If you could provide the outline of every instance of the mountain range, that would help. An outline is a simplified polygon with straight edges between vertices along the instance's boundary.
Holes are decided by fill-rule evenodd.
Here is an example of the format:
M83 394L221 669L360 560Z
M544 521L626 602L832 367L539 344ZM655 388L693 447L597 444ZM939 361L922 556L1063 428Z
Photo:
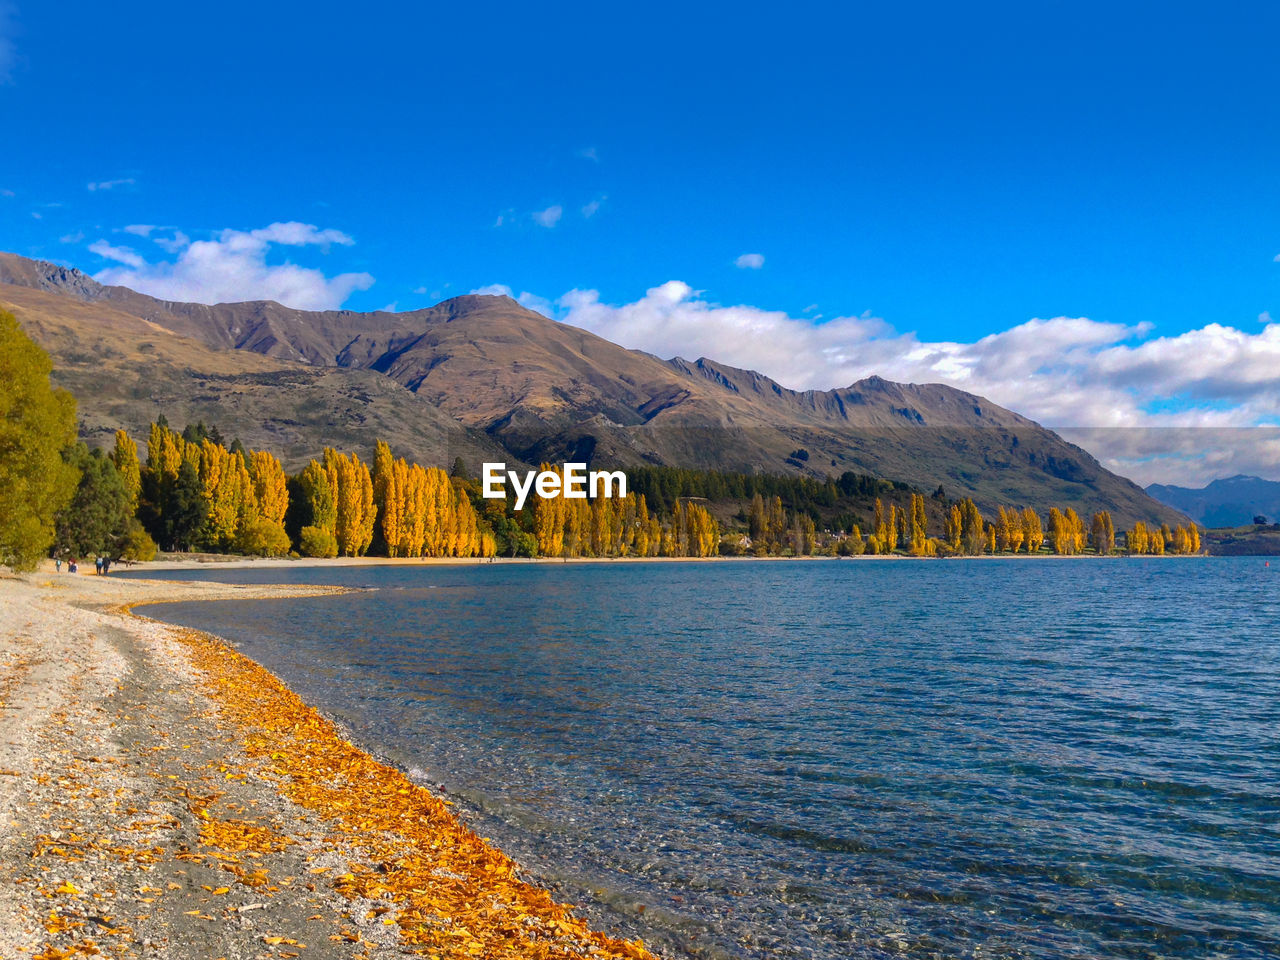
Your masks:
M1272 522L1280 522L1280 483L1253 476L1238 475L1229 478L1217 479L1201 488L1189 488L1171 485L1154 484L1147 487L1147 492L1154 498L1182 512L1206 527L1234 527L1252 524L1258 515Z
M411 312L302 311L267 301L207 305L159 300L124 287L103 285L77 269L0 253L0 302L54 358L56 380L77 395L85 440L103 445L120 425L144 438L147 424L162 412L175 425L203 419L252 447L271 449L295 470L327 444L369 456L376 438L386 439L398 455L445 466L459 455L475 470L482 459L530 463L571 459L618 467L654 464L694 468L826 476L852 471L908 482L929 493L940 486L951 497L971 496L987 511L1000 504L1112 511L1118 526L1138 520L1178 523L1186 518L1046 428L980 397L940 384L898 384L874 376L833 391L791 391L763 375L706 359L661 358L625 347L525 308L508 297L467 295Z

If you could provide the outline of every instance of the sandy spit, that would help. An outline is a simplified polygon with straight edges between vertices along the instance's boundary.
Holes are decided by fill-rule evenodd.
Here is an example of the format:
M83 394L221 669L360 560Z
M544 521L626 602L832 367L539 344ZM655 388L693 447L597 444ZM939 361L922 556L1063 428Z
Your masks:
M334 727L269 673L216 638L134 616L127 607L150 602L301 596L330 591L325 587L257 586L117 579L47 570L19 577L0 572L0 957L57 960L85 956L168 958L332 958L399 956L523 958L650 958L643 946L592 932L545 891L524 882L511 861L458 823L444 802L347 742Z

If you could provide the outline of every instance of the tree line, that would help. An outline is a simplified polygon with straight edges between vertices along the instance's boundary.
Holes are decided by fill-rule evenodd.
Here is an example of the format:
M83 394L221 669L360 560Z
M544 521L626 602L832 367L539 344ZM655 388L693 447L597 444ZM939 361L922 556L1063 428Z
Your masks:
M50 385L50 359L21 329L12 314L0 312L0 561L17 569L30 569L43 555L106 557L145 560L164 550L227 552L266 556L512 557L702 557L720 555L904 554L934 556L1051 551L1058 554L1115 553L1117 534L1108 511L1094 513L1088 528L1074 510L1050 509L1046 524L1033 508L1000 508L989 522L971 499L949 502L940 488L927 500L908 485L850 472L826 480L645 466L629 472L630 492L622 499L535 499L527 509L515 511L510 500L486 499L459 460L451 472L395 458L387 444L378 440L372 464L329 447L291 476L269 450L252 451L200 422L175 431L162 416L149 426L144 461L135 440L120 429L108 454L76 442L75 399ZM1199 553L1198 529L1138 524L1124 534L1124 550L1133 554ZM874 496L874 511L866 536L850 513L822 523L819 510ZM930 511L941 514L941 529L931 530Z
M837 537L835 552L842 555L905 553L911 556L967 556L1048 552L1065 556L1085 554L1089 550L1101 557L1119 552L1131 554L1196 554L1201 552L1200 534L1195 525L1156 528L1139 521L1124 535L1124 546L1118 546L1112 514L1104 509L1093 514L1088 528L1074 509L1050 508L1046 522L1035 509L998 507L994 519L986 520L972 498L953 503L945 514L941 537L930 537L924 496L913 492L908 510L891 503L886 509L880 498L875 499L873 528L865 538L856 523L849 534Z

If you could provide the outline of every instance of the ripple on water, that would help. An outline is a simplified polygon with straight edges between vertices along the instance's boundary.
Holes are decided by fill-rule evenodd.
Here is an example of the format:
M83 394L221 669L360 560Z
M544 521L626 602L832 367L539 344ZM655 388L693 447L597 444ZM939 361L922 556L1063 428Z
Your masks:
M604 923L672 952L701 957L795 958L956 957L1272 957L1280 955L1280 642L1276 639L1280 578L1246 558L1189 562L881 563L408 567L287 571L290 580L366 583L372 592L317 599L162 606L155 614L227 636L374 747L452 795L471 823ZM274 571L218 571L226 579L284 579Z

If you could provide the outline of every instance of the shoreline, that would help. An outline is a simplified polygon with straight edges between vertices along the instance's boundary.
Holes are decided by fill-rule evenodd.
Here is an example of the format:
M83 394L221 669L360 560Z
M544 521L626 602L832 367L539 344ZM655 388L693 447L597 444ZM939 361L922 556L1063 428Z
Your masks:
M209 554L190 558L116 563L114 570L118 573L142 574L207 569L291 569L380 566L407 566L411 567L511 565L524 566L602 564L698 564L744 562L873 562L902 561L906 562L1001 561L1129 560L1206 559L1215 556L1210 554L1111 555L1103 558L1090 554L1067 555L1046 553L1033 554L1013 553L943 557L917 557L899 554L843 556L810 555L794 556L626 557L528 558L393 558L368 556L324 558L272 558ZM98 578L91 569L75 575ZM44 572L57 577L51 569ZM198 581L171 581L189 583Z
M592 931L545 890L524 881L515 863L460 823L442 799L344 739L339 729L268 671L218 638L131 613L134 606L189 600L269 599L343 592L335 587L226 584L51 574L44 570L24 576L0 575L0 883L0 955L55 960L87 955L167 957L364 957L386 955L652 959L644 945Z

